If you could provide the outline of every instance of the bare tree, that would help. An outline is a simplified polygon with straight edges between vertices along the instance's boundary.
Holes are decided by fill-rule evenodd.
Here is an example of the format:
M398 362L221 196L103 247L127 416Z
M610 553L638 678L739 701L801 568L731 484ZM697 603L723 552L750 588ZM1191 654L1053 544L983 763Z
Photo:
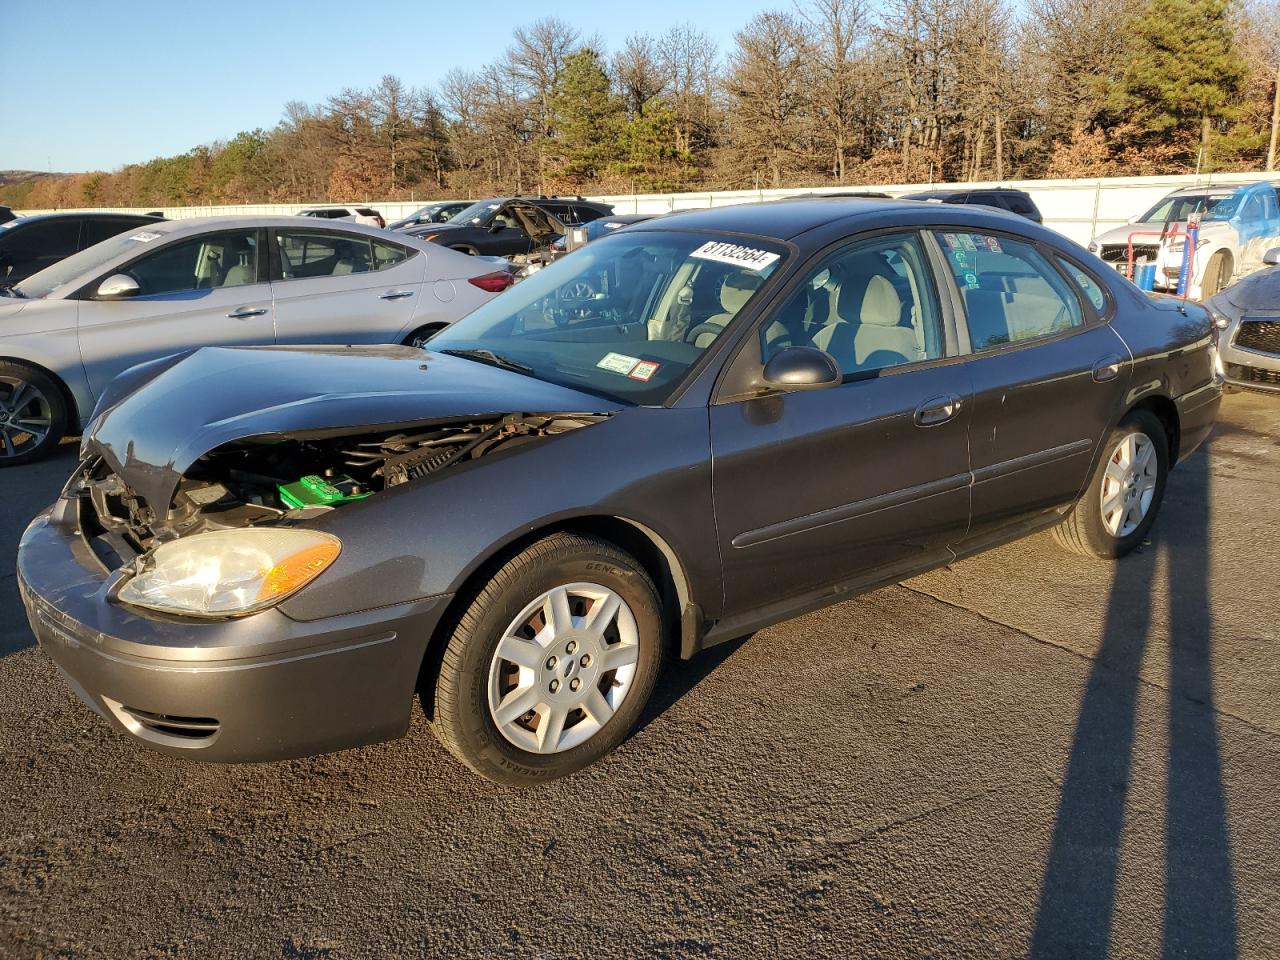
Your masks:
M798 15L811 44L814 78L812 97L816 137L831 155L830 173L841 183L846 182L846 166L852 137L857 121L859 83L866 77L858 68L859 49L866 32L864 0L808 0L797 6Z
M628 113L634 117L642 114L647 103L662 92L667 84L657 42L649 34L633 34L627 38L622 49L613 55L612 68L615 81L623 98Z
M763 167L772 186L781 186L785 172L793 165L807 129L808 84L805 72L806 56L800 27L795 19L786 14L766 12L757 16L735 37L736 47L726 85L731 99L730 114L736 150L756 171Z

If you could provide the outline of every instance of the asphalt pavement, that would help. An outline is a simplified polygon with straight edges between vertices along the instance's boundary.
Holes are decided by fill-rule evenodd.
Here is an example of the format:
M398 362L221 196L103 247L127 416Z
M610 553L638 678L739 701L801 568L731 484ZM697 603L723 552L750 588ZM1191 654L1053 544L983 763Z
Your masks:
M1045 534L764 631L670 670L642 727L614 755L571 779L519 793L471 776L437 745L417 710L409 737L396 742L288 763L215 767L153 754L126 741L76 701L26 630L11 562L24 523L55 495L74 461L73 446L48 463L0 473L0 958L713 957L1280 958L1280 397L1229 395L1211 445L1175 470L1149 547L1114 566L1065 553Z

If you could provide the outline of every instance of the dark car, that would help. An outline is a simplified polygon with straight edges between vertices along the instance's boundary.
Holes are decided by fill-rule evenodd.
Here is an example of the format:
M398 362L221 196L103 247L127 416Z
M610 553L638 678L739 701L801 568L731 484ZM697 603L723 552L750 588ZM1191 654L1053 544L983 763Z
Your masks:
M39 215L21 218L0 226L0 284L10 286L69 256L125 231L151 223L162 222L163 218L146 215L68 212Z
M394 230L400 230L426 224L446 223L454 216L472 205L472 201L448 201L428 204L420 208L408 217L387 224L387 229Z
M1204 302L1221 330L1223 371L1227 381L1233 387L1280 393L1280 247L1267 250L1262 257L1265 268L1246 277Z
M1022 219L976 208L815 200L683 213L630 227L548 267L444 330L422 350L410 347L208 348L151 362L123 374L101 399L82 442L80 463L59 499L23 534L16 571L33 630L80 697L123 734L164 753L217 761L271 760L401 736L416 692L442 743L473 770L504 783L529 784L577 770L616 746L637 724L666 657L689 657L718 643L1050 526L1072 550L1118 558L1142 543L1155 520L1171 467L1194 451L1212 428L1221 395L1210 315L1198 305L1149 298L1076 244Z
M611 215L597 219L583 225L571 228L567 233L552 241L550 247L554 259L591 242L625 227L650 220L659 215L649 214L636 214L632 215Z
M1010 188L997 188L993 189L961 190L941 190L920 192L904 195L901 199L917 200L944 203L981 205L1009 211L1037 223L1042 223L1042 215L1029 194L1024 191Z
M518 197L514 198L494 198L478 201L446 223L409 228L404 232L471 254L511 257L528 254L547 247L570 228L612 214L612 206L576 198L542 197Z

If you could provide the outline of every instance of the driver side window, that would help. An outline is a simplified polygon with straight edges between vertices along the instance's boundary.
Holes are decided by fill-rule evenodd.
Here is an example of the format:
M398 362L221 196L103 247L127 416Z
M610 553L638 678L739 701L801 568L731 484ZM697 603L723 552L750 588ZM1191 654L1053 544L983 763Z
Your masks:
M124 271L138 283L141 296L155 295L251 284L257 282L258 272L257 229L203 235L167 246L138 261Z
M913 233L881 237L853 244L824 259L772 317L766 320L760 331L762 354L766 361L779 350L793 346L815 346L832 355L845 379L859 378L888 367L940 358L945 354L934 287L918 234Z

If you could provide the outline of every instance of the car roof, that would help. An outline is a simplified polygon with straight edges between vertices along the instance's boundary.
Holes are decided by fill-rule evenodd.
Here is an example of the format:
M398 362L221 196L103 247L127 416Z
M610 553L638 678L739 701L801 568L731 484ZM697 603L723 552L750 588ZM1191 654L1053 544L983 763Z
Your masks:
M164 219L147 215L116 211L72 210L29 215L20 218L22 223L26 224L78 217L91 217L103 219L127 219L145 222L153 222L157 224L168 222Z
M885 227L916 229L946 226L984 228L1015 233L1057 243L1065 241L1061 236L1025 218L1001 209L971 205L944 205L916 200L886 200L871 198L825 198L755 202L709 209L677 212L630 226L627 233L678 229L750 235L782 242L795 241L802 246L810 241L825 242L834 232L819 229L839 224L845 234ZM817 231L811 238L797 239L811 231Z
M1222 184L1204 185L1180 188L1171 192L1165 197L1174 196L1199 195L1217 195L1226 196L1244 187L1250 186L1250 184L1236 183L1234 184Z

